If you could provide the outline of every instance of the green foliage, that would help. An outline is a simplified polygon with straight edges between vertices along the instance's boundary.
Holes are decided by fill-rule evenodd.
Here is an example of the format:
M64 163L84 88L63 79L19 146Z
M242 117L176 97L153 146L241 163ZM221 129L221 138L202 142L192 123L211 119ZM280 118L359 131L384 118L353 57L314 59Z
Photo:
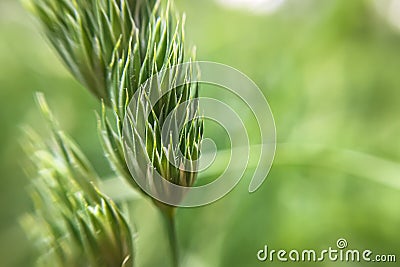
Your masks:
M198 159L204 124L197 118L198 106L194 98L198 97L198 85L191 83L194 70L175 71L172 78L183 77L183 83L167 93L169 82L165 76L157 76L159 72L185 62L183 21L180 20L171 1L115 0L66 1L44 0L30 0L26 3L42 24L48 39L72 74L102 102L102 112L98 119L98 126L105 154L117 176L125 178L134 188L138 188L127 167L123 142L123 120L127 125L134 143L134 174L144 176L151 185L155 169L167 180L176 184L191 186L195 183L197 166L192 165L186 172L180 169L184 159L194 160ZM28 153L46 155L44 159L34 159L39 182L35 182L33 193L37 217L27 217L26 221L36 221L37 228L47 230L37 232L37 236L50 240L44 250L54 251L50 257L43 257L44 265L54 261L53 254L58 256L59 262L68 266L94 266L128 266L131 262L132 245L129 228L115 205L100 193L92 183L99 179L80 151L58 129L42 97L38 97L40 105L52 128L57 147L32 145ZM184 108L181 126L170 129L178 138L164 142L161 132L166 118L183 103ZM140 86L154 75L162 81L160 86L150 88L162 97L154 107L150 107ZM139 92L140 108L151 109L150 115L137 120L138 114L125 120L129 102ZM157 206L170 217L174 209L156 201ZM42 192L52 192L40 197ZM174 164L170 163L171 158L175 160ZM59 212L51 212L54 208ZM30 141L35 144L40 142Z
M322 1L289 1L273 14L255 15L244 10L231 10L216 4L215 0L188 1L176 0L176 6L187 13L186 44L193 42L199 47L198 58L223 62L244 71L260 86L273 108L280 141L304 145L313 156L304 156L304 150L294 146L293 150L280 147L274 166L266 184L255 194L248 195L246 181L220 202L201 209L184 209L177 213L179 241L191 266L260 266L253 255L266 243L275 248L322 248L333 245L338 236L347 237L352 248L371 248L378 252L399 254L400 196L398 188L381 184L389 177L398 182L399 171L378 162L400 163L400 128L397 122L400 112L400 81L398 73L400 68L400 32L387 21L396 10L390 9L383 14L375 12L375 4L394 1L352 1L344 0ZM78 142L98 173L108 174L97 139L93 135L93 109L98 106L94 99L69 77L33 27L32 20L15 0L1 0L0 11L0 69L2 144L0 153L1 179L1 236L0 241L2 266L24 267L33 266L31 249L14 220L31 205L25 189L26 178L22 171L20 160L24 158L17 143L20 132L18 125L30 123L40 133L40 123L32 99L33 92L40 90L44 92L65 129ZM134 221L140 231L140 237L134 244L140 266L166 266L167 248L160 231L157 211L150 207L147 200L136 200L147 204L134 206ZM334 152L310 148L308 143L316 143L336 149L343 148L362 151L379 158L379 162L359 161L355 155L346 157ZM206 134L219 145L225 143L225 132L215 130L208 123ZM160 253L147 252L157 238ZM376 179L372 181L355 173L358 169ZM119 196L117 191L107 192L110 197ZM287 263L274 262L273 266L287 266ZM352 172L343 171L343 164ZM295 266L310 266L306 262ZM200 90L204 92L208 89L203 85ZM371 262L370 266L383 266Z

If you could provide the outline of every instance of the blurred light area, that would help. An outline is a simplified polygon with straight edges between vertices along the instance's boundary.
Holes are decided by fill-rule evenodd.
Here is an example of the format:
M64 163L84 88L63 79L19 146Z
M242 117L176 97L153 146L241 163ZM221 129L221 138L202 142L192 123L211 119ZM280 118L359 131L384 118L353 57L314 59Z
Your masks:
M398 30L400 30L400 0L374 0L373 2L376 9L379 14L385 18L388 22L390 24L396 28Z
M286 0L217 0L217 2L224 6L231 8L238 9L245 9L245 10L253 12L257 14L270 14L275 12L284 4Z
M18 24L30 25L28 22L30 21L26 19L21 20L20 17L22 7L19 1L8 1L0 0L0 21L9 23L12 22Z

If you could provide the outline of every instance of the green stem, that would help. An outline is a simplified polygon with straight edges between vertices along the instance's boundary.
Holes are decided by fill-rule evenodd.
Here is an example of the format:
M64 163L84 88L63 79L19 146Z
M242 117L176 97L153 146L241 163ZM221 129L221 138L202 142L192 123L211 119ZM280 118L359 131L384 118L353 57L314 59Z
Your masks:
M165 219L166 223L167 231L168 235L169 243L171 250L172 262L174 267L179 267L179 250L178 245L176 231L175 218L174 216L169 218Z
M163 216L164 221L168 237L169 244L171 251L172 266L175 267L179 267L179 247L177 238L176 227L175 218L176 208L163 204L157 203Z

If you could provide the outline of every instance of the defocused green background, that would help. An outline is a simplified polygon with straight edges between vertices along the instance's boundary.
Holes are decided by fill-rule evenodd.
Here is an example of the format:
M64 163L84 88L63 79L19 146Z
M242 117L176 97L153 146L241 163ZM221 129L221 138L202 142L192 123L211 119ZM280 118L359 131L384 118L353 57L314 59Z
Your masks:
M187 43L197 45L198 59L224 63L243 71L259 85L270 103L277 124L278 144L276 160L265 184L254 194L247 193L248 177L228 196L214 204L200 208L178 210L178 234L187 266L281 266L289 263L259 263L256 258L257 251L267 245L275 249L324 249L335 244L338 238L346 238L350 248L369 249L376 253L395 254L400 262L400 0L328 0L286 0L277 10L262 13L260 8L253 12L244 8L232 9L211 0L191 1L177 0L178 8L187 14ZM101 174L106 176L111 174L102 154L96 131L95 111L100 107L97 101L68 74L43 37L35 20L24 11L17 0L0 0L0 171L0 266L32 266L34 255L32 249L18 223L19 216L31 208L26 190L28 181L23 170L25 157L21 149L22 133L21 126L29 125L45 133L42 120L35 106L34 92L43 91L64 128L81 146ZM157 213L146 200L137 200L133 204L136 227L139 232L137 256L140 266L167 266L167 249ZM322 263L293 264L297 266L364 266L365 263L334 263L326 261ZM370 266L396 266L396 263L369 263Z

